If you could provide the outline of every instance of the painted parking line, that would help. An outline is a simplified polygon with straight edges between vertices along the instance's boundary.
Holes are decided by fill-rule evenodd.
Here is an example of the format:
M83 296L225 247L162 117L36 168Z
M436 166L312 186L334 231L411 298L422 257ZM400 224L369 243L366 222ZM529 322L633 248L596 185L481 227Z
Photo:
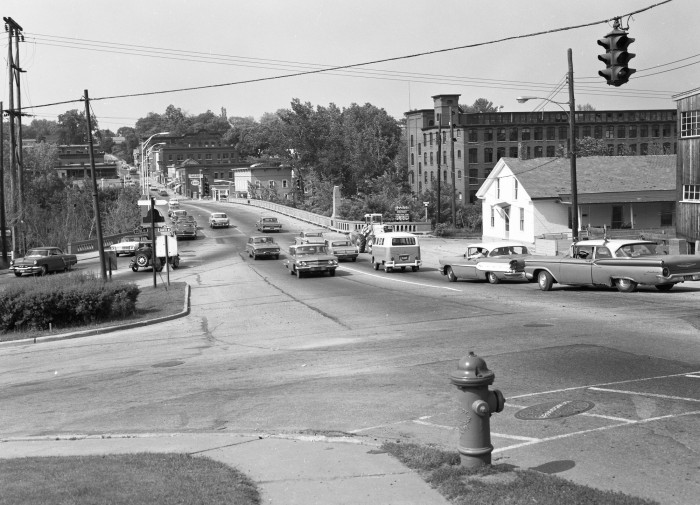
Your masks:
M660 398L664 399L685 401L692 402L700 402L700 399L694 398L690 398L667 395L652 393L629 391L619 390L606 388L594 387L590 387L589 390L622 394L642 396Z
M462 290L445 286L440 286L416 282L392 278L385 276L375 274L362 271L344 266L343 265L341 269L364 275L374 277L378 279L389 281L402 283L415 285L423 287L433 288L438 289L442 289L459 292L462 292Z

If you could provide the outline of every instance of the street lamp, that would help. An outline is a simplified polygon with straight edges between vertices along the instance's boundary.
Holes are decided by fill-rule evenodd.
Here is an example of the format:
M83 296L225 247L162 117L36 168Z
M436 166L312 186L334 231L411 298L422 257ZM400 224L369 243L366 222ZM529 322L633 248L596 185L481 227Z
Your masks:
M152 135L144 142L141 145L141 180L142 194L147 195L145 177L145 151L146 147L151 140L156 136L163 135L167 135L171 132L160 132Z
M579 226L577 184L576 165L576 146L575 123L575 105L573 75L572 50L568 48L568 73L567 77L569 94L569 102L558 102L547 98L531 96L523 96L515 98L520 103L524 103L532 99L544 100L556 104L568 115L569 123L569 147L570 169L572 204L572 238L574 242L578 241ZM562 105L569 105L569 111L567 112Z

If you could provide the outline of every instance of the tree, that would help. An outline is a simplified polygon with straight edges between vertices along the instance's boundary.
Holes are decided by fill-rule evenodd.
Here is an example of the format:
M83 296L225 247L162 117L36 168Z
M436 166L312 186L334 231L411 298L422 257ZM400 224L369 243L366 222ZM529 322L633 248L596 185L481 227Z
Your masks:
M477 113L494 112L498 112L498 107L494 106L492 102L485 98L479 98L471 105L459 105L463 112L468 113Z
M58 116L58 140L59 144L67 145L76 144L82 144L87 143L87 119L84 112L79 112L76 108ZM91 118L91 126L95 131L98 127L97 120L93 115Z
M577 111L595 111L596 109L595 107L588 103L584 104L580 104L576 106Z

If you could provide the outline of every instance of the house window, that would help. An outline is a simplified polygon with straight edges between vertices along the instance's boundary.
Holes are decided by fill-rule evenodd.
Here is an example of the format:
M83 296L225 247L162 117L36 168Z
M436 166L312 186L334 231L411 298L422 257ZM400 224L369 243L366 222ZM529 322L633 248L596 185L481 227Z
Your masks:
M475 129L469 129L468 132L468 142L476 142L478 141L478 137L477 130Z
M261 186L261 182L260 180L256 180L255 183L256 188L260 188Z
M607 125L605 131L605 137L606 139L610 139L614 138L614 126L612 125Z
M493 149L491 148L485 148L484 151L484 162L487 163L492 163L493 161Z
M490 216L490 222L491 228L494 228L495 226L495 212L494 207L491 207Z
M500 178L496 180L496 198L499 199L500 199Z
M413 172L410 172L410 184L413 185L415 183L414 174Z
M479 162L477 160L477 154L478 150L474 148L468 150L468 161L470 164Z
M424 133L423 136L423 146L425 146L427 141L427 134Z
M218 179L218 174L219 176L218 172L214 172L214 179Z
M212 155L211 153L208 153L205 155L205 159L208 160L212 160Z
M423 160L424 164L427 164L428 162L427 157L428 153L426 152L424 152L423 155Z
M530 140L530 128L526 127L523 127L521 133L521 140L525 141L526 140Z
M415 154L411 153L411 165L414 165L415 163L414 155Z
M435 176L434 172L431 171L430 174L430 180L433 181L435 180Z
M519 227L520 231L524 231L524 224L525 216L524 218L525 213L524 212L524 208L520 208L519 210L520 212Z
M518 198L518 194L519 184L517 179L514 179L514 199L517 200Z
M534 158L539 158L543 157L543 146L535 146L534 149Z
M183 154L177 154L177 161L183 161L184 157L183 158Z
M683 185L683 201L687 201L700 202L700 185Z
M554 146L551 145L546 147L546 156L549 157L555 157L555 146Z
M681 112L681 138L682 138L700 135L700 131L699 124L698 120L700 115L700 111L694 111Z
M518 139L518 128L516 127L511 127L510 129L509 140L512 141L517 141Z
M286 179L282 181L282 187L285 189L289 187L288 184L288 179L287 181ZM412 177L413 179L413 173L411 173Z
M478 169L469 169L469 179L468 181L470 185L477 185L478 183Z
M493 141L493 130L490 128L486 128L484 131L484 141Z
M429 143L432 147L433 143L433 135L432 131L429 135Z

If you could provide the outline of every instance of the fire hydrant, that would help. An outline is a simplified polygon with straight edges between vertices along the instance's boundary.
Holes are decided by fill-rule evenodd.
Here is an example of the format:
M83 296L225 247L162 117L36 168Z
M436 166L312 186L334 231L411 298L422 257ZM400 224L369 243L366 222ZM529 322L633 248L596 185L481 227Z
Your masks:
M491 454L493 450L490 434L490 418L492 413L502 411L506 400L498 389L489 390L488 386L494 383L495 373L488 369L484 360L470 351L468 356L463 357L459 362L458 369L450 374L450 381L458 388L461 411L466 417L460 428L459 452L462 466L473 468L491 463Z

